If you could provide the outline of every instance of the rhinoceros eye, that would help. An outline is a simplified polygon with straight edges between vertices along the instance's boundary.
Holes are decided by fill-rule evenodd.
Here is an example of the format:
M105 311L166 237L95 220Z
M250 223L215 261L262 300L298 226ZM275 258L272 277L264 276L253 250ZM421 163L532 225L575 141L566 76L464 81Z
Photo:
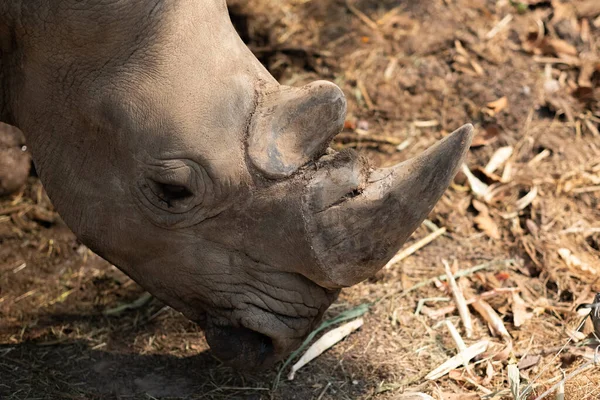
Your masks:
M152 181L151 186L153 191L160 201L164 202L167 207L176 207L179 203L184 202L192 197L193 193L186 186L174 184L164 183Z
M187 212L195 206L203 202L203 197L205 189L205 184L200 172L195 168L180 161L169 161L160 165L154 166L148 171L145 178L142 183L141 188L146 200L156 207L164 211L171 213L179 214Z
M220 212L223 203L217 200L219 196L223 196L223 191L216 178L210 175L208 170L198 161L187 159L174 159L158 160L154 159L141 165L137 179L136 184L131 186L133 196L141 211L156 225L171 229L182 228L200 223L209 216L213 216Z

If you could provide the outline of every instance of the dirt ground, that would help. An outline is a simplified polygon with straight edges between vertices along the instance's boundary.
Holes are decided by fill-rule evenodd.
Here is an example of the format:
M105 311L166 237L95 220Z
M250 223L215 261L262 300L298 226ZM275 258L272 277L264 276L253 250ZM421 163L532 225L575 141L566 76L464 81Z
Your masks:
M212 358L200 329L154 299L134 309L114 310L139 298L145 292L122 273L80 244L56 214L34 175L21 193L0 199L0 399L138 399L171 398L310 399L395 399L408 392L424 392L438 399L513 398L507 375L508 365L518 363L522 387L533 382L533 392L522 398L533 399L573 372L564 386L567 399L600 399L600 369L588 359L595 348L591 321L576 332L582 317L575 312L577 304L590 303L600 288L600 17L599 1L487 0L231 0L231 13L242 38L282 84L300 85L316 79L329 79L341 86L348 98L349 112L345 129L334 142L334 148L355 148L369 155L376 164L385 165L412 157L465 122L472 122L478 130L465 173L460 174L428 219L432 222L419 228L407 247L443 228L445 233L368 281L344 291L325 318L364 303L371 303L362 328L299 371L293 381L286 380L286 370L275 390L276 371L241 375ZM434 277L444 274L444 259L457 271L484 264L481 269L457 280L466 298L482 298L499 318L495 322L472 306L473 334L468 339L446 282ZM458 352L445 323L446 318L455 326L468 346L489 339L489 349L465 368L461 364L440 379L428 380L426 375Z

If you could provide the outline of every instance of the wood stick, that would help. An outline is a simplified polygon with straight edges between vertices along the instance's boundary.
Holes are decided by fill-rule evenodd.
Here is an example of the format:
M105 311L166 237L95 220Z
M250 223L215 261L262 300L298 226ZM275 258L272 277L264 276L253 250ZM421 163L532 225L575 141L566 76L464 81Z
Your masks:
M385 269L401 261L411 255L437 238L447 232L447 227L442 227L406 248L402 250L398 253L386 264Z

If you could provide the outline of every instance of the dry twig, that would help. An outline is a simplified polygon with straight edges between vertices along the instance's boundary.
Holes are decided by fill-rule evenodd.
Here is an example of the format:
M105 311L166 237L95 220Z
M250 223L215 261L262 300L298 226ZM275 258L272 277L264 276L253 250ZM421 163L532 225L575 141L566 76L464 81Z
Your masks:
M447 261L445 260L441 260L444 265L449 284L460 316L462 320L465 330L467 338L471 338L473 334L473 329L471 316L465 301L464 295L458 286Z

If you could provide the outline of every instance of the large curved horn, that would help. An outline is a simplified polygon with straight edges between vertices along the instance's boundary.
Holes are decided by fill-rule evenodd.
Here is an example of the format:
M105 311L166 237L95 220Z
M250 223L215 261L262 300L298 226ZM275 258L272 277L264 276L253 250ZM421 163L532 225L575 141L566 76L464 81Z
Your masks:
M316 258L320 261L327 282L319 282L322 286L333 287L343 287L355 284L371 276L386 264L427 216L452 181L467 153L473 136L473 126L465 125L427 150L419 156L389 168L379 169L371 173L368 180L361 193L321 210L316 210L308 217L308 228ZM313 188L315 192L322 191L323 185L316 184Z

